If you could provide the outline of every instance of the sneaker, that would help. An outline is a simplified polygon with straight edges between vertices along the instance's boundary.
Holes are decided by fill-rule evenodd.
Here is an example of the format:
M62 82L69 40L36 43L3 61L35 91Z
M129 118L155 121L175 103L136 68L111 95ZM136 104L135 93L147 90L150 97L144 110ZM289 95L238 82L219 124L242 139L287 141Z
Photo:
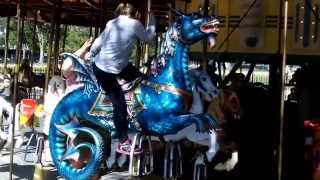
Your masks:
M123 141L125 142L119 143L118 147L116 151L121 154L123 154L130 155L131 147L132 149L132 144L131 140L127 139L128 140ZM140 154L142 153L142 149L138 148L135 148L134 151L134 155Z

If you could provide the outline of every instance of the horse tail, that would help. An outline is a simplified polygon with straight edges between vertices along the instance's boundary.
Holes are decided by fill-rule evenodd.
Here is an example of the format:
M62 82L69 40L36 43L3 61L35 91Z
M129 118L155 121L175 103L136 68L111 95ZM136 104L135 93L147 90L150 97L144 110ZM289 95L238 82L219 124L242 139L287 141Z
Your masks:
M98 170L104 157L104 142L100 134L95 129L81 126L79 122L91 122L93 121L92 117L88 116L87 113L94 101L96 97L88 96L83 94L83 89L78 89L64 97L57 105L52 115L49 134L49 143L53 161L60 175L67 179L87 180L94 176ZM74 162L80 162L79 159L84 159L83 151L90 153L90 160L83 161L82 167L74 167L76 166ZM88 138L83 141L83 134Z

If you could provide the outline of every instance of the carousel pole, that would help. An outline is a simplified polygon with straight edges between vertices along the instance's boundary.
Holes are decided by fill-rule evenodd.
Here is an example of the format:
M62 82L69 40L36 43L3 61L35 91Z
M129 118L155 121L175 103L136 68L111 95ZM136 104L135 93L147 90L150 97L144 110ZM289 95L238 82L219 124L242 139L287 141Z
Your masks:
M15 69L14 82L13 101L13 107L15 107L17 103L17 93L18 75L19 67L21 58L22 40L22 28L24 19L24 15L22 11L22 3L24 2L23 0L19 0L17 4L17 37L16 56L16 62ZM13 118L12 122L9 122L12 124L11 131L12 131L11 136L11 144L10 163L10 168L9 179L11 180L13 179L12 176L14 170L13 168L14 144L14 140L15 118L16 114L14 112L13 114Z
M102 16L102 0L99 0L98 7L99 5L99 10L98 17L96 19L96 23L95 30L94 34L95 32L95 37L96 39L99 35L99 31L103 31L99 28L101 28Z
M56 74L55 73L55 70L58 69L58 58L59 54L60 38L60 34L61 30L60 25L61 16L60 15L62 3L60 0L58 3L57 11L55 15L55 25L54 42L53 59L54 59L53 64L53 68L51 74L52 75Z
M137 68L141 67L140 64L141 66L140 62L141 64L141 41L138 39L136 42L136 48L135 61L135 65Z
M10 26L10 17L7 17L6 25L6 29L5 42L4 57L4 69L6 72L7 67L8 53L9 40Z
M68 27L65 23L64 28L63 36L62 45L62 51L65 52L65 44L67 36L68 28Z
M49 42L48 48L47 59L47 68L46 72L45 87L45 91L43 92L47 92L48 88L49 76L50 76L51 64L52 49L53 43L54 34L56 14L56 7L55 4L52 10L51 24L50 35L49 33L49 38L48 42Z
M184 13L187 13L188 6L188 2L189 1L185 0L184 9Z
M148 25L150 21L151 4L151 0L147 0L147 8L146 12L147 10L146 17L146 25ZM144 49L145 47L144 58L144 63L147 63L148 62L149 54L149 47L150 47L148 43L146 43Z
M38 21L37 12L39 11L35 10L34 13L34 19L32 33L32 56L31 67L32 71L30 72L33 72L33 65L36 60L35 52L36 50L36 27L38 22L36 21Z
M208 41L206 37L204 40L203 38L203 56L204 60L202 64L202 65L205 70L208 65L208 61L207 52L208 48L207 47ZM204 0L203 13L204 16L208 16L209 12L208 13L209 4L209 0Z
M92 37L92 33L93 29L92 24L89 29L89 37Z
M279 135L279 148L278 172L278 180L281 180L283 176L283 168L282 170L283 162L283 145L284 121L284 87L285 71L287 56L287 43L288 17L288 0L285 0L284 9L284 20L283 39L283 45L282 49L283 51L281 64L280 69L281 67L280 88L280 97L281 95L280 104L280 111L279 115L280 120Z

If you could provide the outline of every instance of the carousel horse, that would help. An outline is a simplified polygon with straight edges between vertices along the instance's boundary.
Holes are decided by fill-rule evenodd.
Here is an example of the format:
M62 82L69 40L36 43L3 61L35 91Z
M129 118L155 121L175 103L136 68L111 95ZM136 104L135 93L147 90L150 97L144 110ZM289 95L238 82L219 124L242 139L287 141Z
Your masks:
M189 15L181 15L176 23L171 27L167 33L167 45L165 54L166 64L158 75L149 77L145 79L128 92L127 97L131 99L127 102L133 111L130 126L143 134L155 136L161 136L167 141L176 141L182 138L186 138L194 142L209 147L205 158L211 161L217 151L217 147L216 136L214 132L215 125L215 121L212 116L206 113L202 114L190 114L187 112L192 96L191 94L192 90L190 78L188 72L188 46L204 38L208 37L211 45L215 45L215 38L217 31L218 20L212 17L205 17L199 14L193 14ZM84 84L63 97L56 107L52 115L49 133L49 142L53 161L59 172L62 176L68 179L89 179L94 176L100 167L105 156L104 151L105 147L104 140L101 135L102 132L113 131L112 112L112 105L107 94L102 92L91 72L77 60L79 58L71 54L65 54L67 59L73 61L74 70L77 74L77 80ZM83 158L89 155L90 160L86 159L82 167L75 167L73 162ZM84 134L91 137L84 142L79 140L79 137ZM189 132L187 137L179 135L185 131ZM189 134L199 134L190 137Z
M235 92L229 89L221 89L218 95L214 100L210 102L208 109L208 113L212 115L218 122L221 128L223 134L225 134L228 136L232 136L233 135L226 134L225 130L229 126L231 121L236 121L240 119L240 101L238 97ZM235 166L238 162L238 151L234 149L236 147L231 147L232 151L231 156L231 158L224 162L221 162L217 164L214 168L215 170L222 171L226 170L227 171L231 171ZM223 138L220 139L222 139L222 143L220 143L221 146L225 145ZM227 143L233 145L234 145L234 142L230 142L232 143Z
M203 103L202 105L202 100L204 100L200 97L203 97L205 101L210 102L214 100L218 95L219 91L215 85L214 87L214 85L210 79L210 77L206 71L204 70L194 69L190 71L190 74L193 80L193 87L192 91L193 97L193 102L189 110L190 113L197 114L201 114L205 112Z
M201 114L204 113L204 108L202 102L202 97L203 97L205 101L210 102L215 99L218 95L218 89L214 86L210 80L210 76L208 75L206 71L198 69L194 69L190 71L189 72L189 73L191 77L192 91L192 95L193 99L192 101L192 105L190 106L189 113L197 114ZM112 139L112 145L110 155L107 160L107 167L110 168L116 163L120 168L124 164L127 159L125 155L122 155L117 158L115 149L116 149L118 141L116 139ZM160 68L156 67L155 67L152 72L156 72ZM158 60L156 60L152 63L157 63ZM157 75L157 73L152 73L153 75ZM127 111L130 113L130 110Z
M12 105L9 101L9 100L11 96L11 79L9 74L0 74L0 89L1 93L0 100L0 108L1 120L0 139L1 141L0 146L0 150L5 146L7 149L10 145L10 141L11 127L10 125L13 119L13 115L14 109ZM8 128L8 132L7 134L7 130Z

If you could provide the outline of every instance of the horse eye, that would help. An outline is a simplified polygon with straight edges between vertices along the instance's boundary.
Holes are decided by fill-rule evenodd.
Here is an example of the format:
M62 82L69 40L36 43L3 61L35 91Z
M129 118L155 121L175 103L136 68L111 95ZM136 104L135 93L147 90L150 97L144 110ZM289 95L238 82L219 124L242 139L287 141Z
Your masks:
M204 81L208 80L206 78L202 78L203 82Z

